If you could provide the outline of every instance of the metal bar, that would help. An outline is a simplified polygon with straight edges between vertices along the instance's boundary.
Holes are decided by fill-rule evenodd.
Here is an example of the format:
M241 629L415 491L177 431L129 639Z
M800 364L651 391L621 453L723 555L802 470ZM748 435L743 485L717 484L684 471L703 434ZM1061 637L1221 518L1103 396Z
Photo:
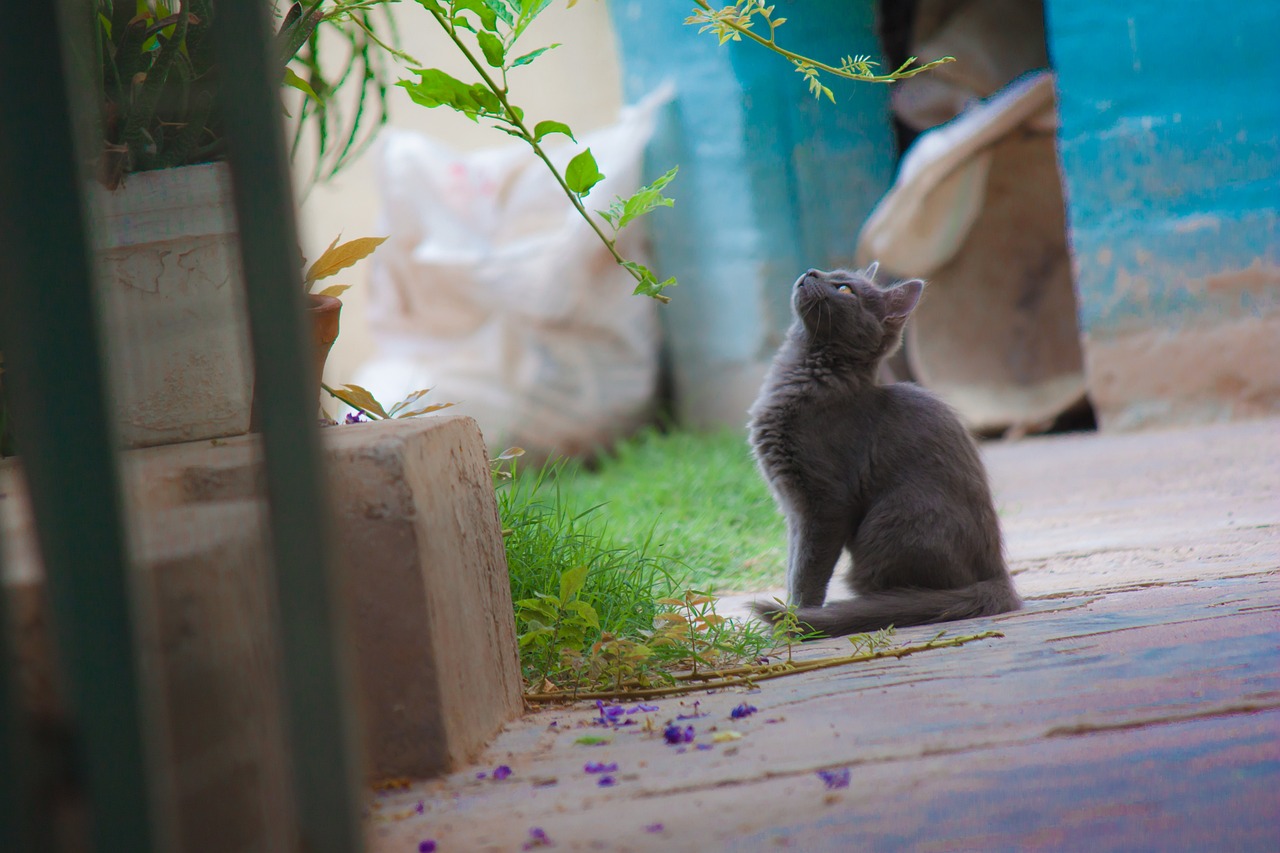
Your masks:
M81 3L34 4L27 12L26 27L0 27L0 161L6 172L0 187L0 257L4 258L0 296L0 339L5 343L6 393L13 408L14 436L29 485L57 646L79 741L79 758L86 782L91 844L98 850L150 851L153 845L139 672L135 650L121 494L95 307L89 233L82 200L81 148L87 115L75 111L86 84L70 70L93 50L76 25L87 20Z
M255 413L262 433L281 631L285 690L302 848L308 851L355 851L362 847L355 795L358 775L348 673L350 648L340 614L328 538L328 511L316 411L319 377L312 377L295 219L278 97L281 68L268 43L267 4L252 0L219 4L213 26L214 44L223 73L220 103L229 145L255 364Z

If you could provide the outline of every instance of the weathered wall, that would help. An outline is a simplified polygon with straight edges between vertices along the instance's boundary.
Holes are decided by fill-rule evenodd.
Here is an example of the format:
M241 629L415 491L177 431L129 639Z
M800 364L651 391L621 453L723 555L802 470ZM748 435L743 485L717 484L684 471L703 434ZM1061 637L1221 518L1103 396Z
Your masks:
M1104 428L1130 428L1159 423L1206 421L1280 411L1280 66L1274 38L1280 31L1280 6L1268 0L1230 4L1228 12L1213 4L1169 3L1158 0L1047 0L1046 7L1051 53L1059 84L1059 151L1066 192L1090 392Z
M814 100L789 62L751 43L725 44L682 23L693 6L686 0L613 0L609 5L619 42L627 100L634 100L670 79L677 93L649 148L650 177L679 163L680 177L668 188L676 207L656 214L647 221L660 274L678 276L680 284L661 313L668 332L679 416L690 425L743 424L766 367L788 323L791 284L805 268L851 264L858 228L891 182L896 158L885 86L828 81L838 103ZM807 55L828 59L862 52L879 59L873 4L840 0L778 0L774 16L788 18L778 38Z

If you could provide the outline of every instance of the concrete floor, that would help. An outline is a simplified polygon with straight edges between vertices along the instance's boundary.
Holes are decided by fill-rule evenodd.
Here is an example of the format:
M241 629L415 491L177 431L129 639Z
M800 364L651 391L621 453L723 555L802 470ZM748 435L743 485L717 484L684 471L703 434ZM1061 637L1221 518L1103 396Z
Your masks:
M582 733L602 734L594 704L538 711L507 727L472 768L404 790L371 795L367 826L372 851L413 851L428 838L442 851L508 851L540 847L535 827L558 849L619 851L824 850L1280 850L1280 419L1162 432L1041 438L984 447L1000 506L1011 567L1028 607L1014 615L947 625L950 635L997 629L1006 636L902 658L765 681L757 690L701 695L694 743L682 749L666 745L659 733L670 719L693 711L693 698L657 700L658 710L630 717L653 724L617 728L606 746L575 745ZM618 763L612 787L583 770L587 762ZM850 769L848 787L829 788L817 771ZM812 644L805 655L842 653L847 641ZM937 628L900 630L902 642L928 640ZM731 721L730 710L745 700L760 712ZM510 766L510 778L493 781L497 765ZM714 742L728 730L741 739Z

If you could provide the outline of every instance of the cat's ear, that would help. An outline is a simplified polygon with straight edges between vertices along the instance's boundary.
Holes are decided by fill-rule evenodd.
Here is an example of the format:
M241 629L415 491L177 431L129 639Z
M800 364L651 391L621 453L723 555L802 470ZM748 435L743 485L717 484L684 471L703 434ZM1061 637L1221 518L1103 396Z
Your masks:
M862 275L869 281L874 282L879 266L879 261L877 260L872 262L862 271Z
M890 289L885 291L886 319L892 319L905 320L919 303L924 287L924 282L918 278L901 283Z

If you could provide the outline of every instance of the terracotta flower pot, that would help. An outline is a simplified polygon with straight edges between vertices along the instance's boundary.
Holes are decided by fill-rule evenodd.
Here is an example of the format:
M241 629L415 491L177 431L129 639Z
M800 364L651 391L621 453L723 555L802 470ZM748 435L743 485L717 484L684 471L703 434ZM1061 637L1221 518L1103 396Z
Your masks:
M338 297L308 294L314 346L312 354L315 376L318 382L322 379L326 360L333 344L339 334L340 314L342 303Z

